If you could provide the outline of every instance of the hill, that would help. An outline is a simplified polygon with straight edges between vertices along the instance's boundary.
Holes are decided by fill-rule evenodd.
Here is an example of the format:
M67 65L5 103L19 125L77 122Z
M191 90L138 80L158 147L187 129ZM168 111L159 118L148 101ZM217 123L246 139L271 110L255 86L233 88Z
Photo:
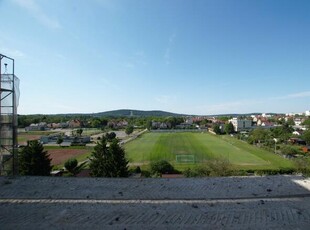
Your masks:
M139 110L121 109L119 110L117 110L102 112L92 114L93 116L104 117L128 117L132 116L137 117L158 117L177 116L186 116L188 115L168 112L164 111L156 110L147 111Z
M146 111L142 110L122 109L118 109L120 110L115 110L102 112L92 113L77 113L55 114L34 114L24 115L20 114L18 115L27 116L63 116L69 118L80 117L84 116L93 117L166 117L171 116L175 117L186 116L195 116L197 115L189 114L181 114L164 111L158 110L154 110ZM225 116L228 117L237 117L242 116L259 115L263 113L254 112L256 113L243 113L237 114L239 113L224 114L200 115L198 116L219 117ZM267 114L273 115L282 114L280 113L269 113Z

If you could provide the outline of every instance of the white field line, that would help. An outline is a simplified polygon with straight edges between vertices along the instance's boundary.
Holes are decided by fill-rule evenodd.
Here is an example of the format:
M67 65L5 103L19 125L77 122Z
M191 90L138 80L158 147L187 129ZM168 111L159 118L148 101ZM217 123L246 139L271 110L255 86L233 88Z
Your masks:
M250 198L230 199L202 200L204 199L198 200L188 200L184 199L168 200L141 200L137 199L121 200L106 200L98 199L100 200L94 199L0 199L0 204L9 204L7 203L14 204L203 204L236 203L244 203L264 201L279 202L283 202L283 200L288 201L301 201L303 197L290 197L272 198L264 197L262 198Z

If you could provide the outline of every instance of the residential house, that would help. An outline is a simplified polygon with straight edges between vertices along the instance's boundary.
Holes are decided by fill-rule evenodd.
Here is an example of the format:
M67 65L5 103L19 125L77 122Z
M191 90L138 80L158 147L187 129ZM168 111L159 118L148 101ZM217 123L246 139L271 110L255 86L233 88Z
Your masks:
M82 122L80 120L76 119L72 120L68 122L68 127L71 128L78 128L82 127Z
M273 127L274 125L274 123L267 121L265 121L261 123L261 126L264 127Z
M69 124L70 123L64 122L60 122L62 123L52 123L48 124L48 127L53 129L64 128L68 128Z
M91 140L90 136L84 136L78 137L68 136L64 135L66 136L61 136L63 140L63 141L61 144L61 146L69 146L73 143L78 143L85 144L90 142ZM57 140L59 139L60 135L51 135L49 136L41 136L40 139L40 143L45 144L57 144Z
M264 117L259 117L257 121L256 120L257 126L262 126L263 123L268 121L268 119Z
M193 118L192 117L186 118L185 124L186 122L187 124L192 125L193 123Z
M301 126L302 124L305 120L306 119L300 118L295 118L294 120L295 126Z
M48 127L47 128L47 123L45 122L41 122L36 124L33 124L29 125L31 126L25 127L25 131L45 131Z
M268 118L272 117L272 115L264 113L263 112L261 116L264 118Z
M304 146L303 148L302 146L302 150L305 154L306 153L310 152L310 146Z
M232 118L234 119L230 119L229 122L231 122L233 124L235 132L244 131L252 129L253 125L252 127L252 120L248 120L244 119Z
M161 129L167 129L168 127L166 123L161 123L159 127Z
M152 129L165 129L169 128L168 124L163 122L152 121Z
M120 121L115 125L119 128L124 128L128 126L128 122L125 120L121 121Z
M258 122L259 118L258 116L250 116L252 117L252 121L256 123Z
M192 124L184 122L185 123L182 123L178 125L176 125L176 128L179 129L187 129L192 127Z
M303 130L295 130L295 132L294 130L292 134L296 135L297 136L301 136L303 134Z
M306 145L306 142L303 140L299 138L290 138L288 141L293 144L304 145Z

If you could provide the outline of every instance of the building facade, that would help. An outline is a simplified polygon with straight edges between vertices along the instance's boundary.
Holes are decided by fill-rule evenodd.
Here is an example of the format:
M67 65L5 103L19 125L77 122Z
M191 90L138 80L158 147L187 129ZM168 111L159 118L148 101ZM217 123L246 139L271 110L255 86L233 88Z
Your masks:
M234 131L236 132L245 131L252 129L252 120L247 120L243 119L233 118L228 121L232 123L234 127Z

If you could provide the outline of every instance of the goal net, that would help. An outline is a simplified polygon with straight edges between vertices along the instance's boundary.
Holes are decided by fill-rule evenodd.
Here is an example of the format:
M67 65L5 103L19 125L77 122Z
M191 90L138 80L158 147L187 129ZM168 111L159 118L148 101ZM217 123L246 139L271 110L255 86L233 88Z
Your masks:
M177 155L176 156L176 162L179 163L195 163L195 156L191 154L185 154L181 155L179 154Z

